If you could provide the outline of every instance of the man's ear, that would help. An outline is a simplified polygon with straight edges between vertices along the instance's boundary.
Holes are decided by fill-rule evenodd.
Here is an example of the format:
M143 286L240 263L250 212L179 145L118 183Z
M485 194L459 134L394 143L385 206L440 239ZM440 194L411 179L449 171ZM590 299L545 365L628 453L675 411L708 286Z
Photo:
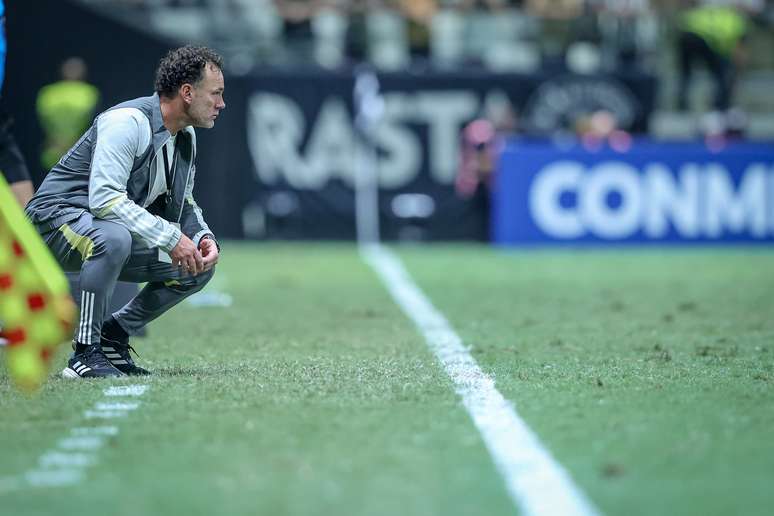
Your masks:
M193 88L191 84L186 83L181 86L179 92L184 102L189 103L192 101L193 93Z

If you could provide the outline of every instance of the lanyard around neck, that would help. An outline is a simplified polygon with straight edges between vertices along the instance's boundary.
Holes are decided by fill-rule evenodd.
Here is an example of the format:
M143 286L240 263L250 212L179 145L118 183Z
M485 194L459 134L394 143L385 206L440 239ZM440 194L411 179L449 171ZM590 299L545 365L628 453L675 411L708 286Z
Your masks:
M172 149L173 155L172 166L170 166L169 160L167 152L167 143L164 143L162 150L163 158L165 173L167 190L170 191L172 187L173 174L174 160L175 156L174 155L175 148L174 145Z

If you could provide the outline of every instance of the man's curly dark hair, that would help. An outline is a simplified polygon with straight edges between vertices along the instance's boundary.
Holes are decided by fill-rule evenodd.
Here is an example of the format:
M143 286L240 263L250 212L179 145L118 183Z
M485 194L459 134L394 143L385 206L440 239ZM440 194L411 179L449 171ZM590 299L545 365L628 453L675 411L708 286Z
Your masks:
M168 51L166 56L162 58L156 71L155 90L158 94L170 98L174 97L181 86L186 83L195 84L204 78L204 68L207 63L212 63L221 70L223 69L222 57L210 48L189 45Z

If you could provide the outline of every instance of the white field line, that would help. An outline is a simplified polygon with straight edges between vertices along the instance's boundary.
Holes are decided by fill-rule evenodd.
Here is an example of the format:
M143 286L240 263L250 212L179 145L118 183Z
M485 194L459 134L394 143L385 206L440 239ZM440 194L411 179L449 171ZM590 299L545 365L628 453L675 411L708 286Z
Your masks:
M106 439L118 435L119 431L116 426L101 424L92 426L82 425L71 428L68 435L58 440L54 447L46 451L38 458L37 466L18 476L0 478L0 494L27 488L44 487L57 487L70 486L83 481L87 469L98 462L98 452L106 444ZM97 419L106 420L125 417L130 412L138 408L141 402L135 400L147 391L148 385L111 386L102 391L107 400L96 402L92 408L84 411L83 418L87 420ZM115 398L132 397L134 401L118 402Z
M398 258L379 244L361 246L361 256L377 273L391 295L404 312L416 325L454 383L456 390L479 432L505 482L509 494L524 515L588 516L598 514L597 509L575 485L567 472L553 458L537 437L516 412L514 407L497 390L493 379L483 372L448 322L414 283Z
M110 387L104 390L104 395L109 397L114 396L112 397L119 396L117 397L126 396L140 396L145 393L148 387L147 385L129 385L127 386L118 386Z

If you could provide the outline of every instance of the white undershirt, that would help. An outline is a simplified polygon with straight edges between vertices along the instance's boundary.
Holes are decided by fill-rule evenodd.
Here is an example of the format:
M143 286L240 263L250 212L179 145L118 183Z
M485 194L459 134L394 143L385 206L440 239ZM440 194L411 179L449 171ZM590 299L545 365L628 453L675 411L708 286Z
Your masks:
M146 207L150 205L161 195L167 192L168 186L166 183L166 172L164 164L164 159L162 152L167 152L167 161L170 167L174 166L173 162L176 134L171 136L159 150L156 157L156 174L154 183L151 186L147 202Z

